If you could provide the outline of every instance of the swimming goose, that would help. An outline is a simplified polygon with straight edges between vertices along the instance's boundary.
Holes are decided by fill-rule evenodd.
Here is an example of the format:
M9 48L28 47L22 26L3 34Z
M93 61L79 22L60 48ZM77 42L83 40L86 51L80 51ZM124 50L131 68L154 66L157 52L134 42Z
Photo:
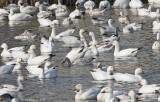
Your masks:
M41 38L41 43L40 47L41 53L52 53L50 54L54 53L55 49L53 41L54 41L54 38L50 36L49 39L47 39L44 37Z
M30 54L30 56L27 62L29 66L30 65L40 65L46 61L50 56L36 56L34 49L29 49L28 52L25 52Z
M31 15L22 13L15 13L12 8L10 11L9 17L8 15L10 21L26 21L31 19L33 17Z
M21 75L20 74L17 78L18 87L14 85L7 85L9 84L2 85L2 89L6 91L7 92L12 92L19 91L23 90L23 87L21 81L23 81L27 79L23 76Z
M20 12L25 14L34 15L37 11L38 13L38 9L37 8L33 6L29 6L25 4L21 3L20 10Z
M124 73L114 73L114 75L112 75L116 81L127 82L139 82L144 78L139 74L145 74L145 73L141 68L137 68L135 71L135 75L126 73L122 74Z
M18 52L16 53L24 51L24 47L16 47L8 49L8 45L5 43L3 43L0 47L1 48L3 48L3 50L1 54L1 56L6 57L13 57L12 54L14 52Z
M103 87L100 92L97 96L97 100L101 102L105 102L105 100L109 97L110 97L111 94L113 94L113 98L114 97L125 94L124 92L116 90L112 91L114 90L110 87L106 87L108 86L104 87ZM110 92L110 93L109 94L109 92ZM109 100L109 102L110 102L110 101Z
M59 6L61 7L55 10L56 17L68 17L70 13L70 11L67 7L66 5L61 5L63 6Z
M99 87L92 88L85 90L83 88L82 84L79 84L74 87L76 88L72 88L74 89L72 90L76 92L75 99L76 100L82 100L80 101L85 100L89 100L96 99L96 98L98 94L101 90L101 88Z
M129 5L130 0L115 0L114 4L113 5L114 8L127 8Z
M69 17L72 19L80 19L82 15L81 12L77 6L76 5L76 9L70 13Z
M46 79L55 78L57 76L57 72L56 67L52 67L50 69L49 66L53 65L53 63L48 61L46 61L45 66L45 70L43 67L41 73L39 75L39 79Z
M116 30L112 23L115 22L110 18L108 21L108 25L110 26L99 26L101 34L104 35L102 34L115 33Z
M150 12L148 16L152 18L159 18L160 16L160 12L158 8L156 11L157 12Z
M129 4L130 8L135 8L133 9L138 8L142 8L144 5L141 0L131 0Z
M148 16L150 14L152 7L150 6L149 5L148 9L144 8L139 8L138 11L139 16Z
M15 65L13 69L14 70L19 70L23 68L21 64L21 62L23 62L25 61L21 58L17 58L16 62L14 61L6 62L6 65L11 65L15 64Z
M56 40L60 41L60 38L66 36L72 36L76 28L77 27L74 27L65 31L62 32L57 35L56 36L55 24L53 22L51 25L52 29L51 36Z
M100 15L105 13L106 12L106 8L102 9L95 9L92 7L91 6L89 13L91 15Z
M99 9L105 9L105 7L107 11L108 10L110 9L110 2L107 0L102 0L99 4Z
M59 20L52 20L54 21L50 20L50 18L46 17L44 18L38 18L38 22L40 23L40 26L45 27L46 27L50 26L53 21L55 25L57 24L54 22Z
M108 21L109 20L105 19L98 17L91 17L91 20L94 25L97 24L108 24Z
M99 81L108 80L114 79L112 76L112 72L117 70L114 68L112 67L114 66L108 66L107 69L107 71L104 71L100 70L96 71L94 70L90 71L91 74L94 79L95 80Z
M93 0L89 0L85 2L84 5L84 6L86 10L90 10L92 6L94 9L95 5L95 2L91 1Z
M124 14L121 10L120 13L118 20L118 21L123 24L126 24L128 20L127 16L124 16Z
M160 33L157 33L157 41L154 42L152 46L152 49L156 50L160 50Z
M120 47L118 41L113 41L113 43L111 45L115 46L114 57L135 57L141 48L131 48L125 49L120 51Z
M149 4L160 4L160 1L156 0L148 0Z
M0 9L0 20L3 20L8 18L9 12L8 12L4 9Z
M154 84L148 85L148 84L147 80L143 79L142 79L140 83L142 86L139 90L139 93L148 94L153 94L157 92L160 92L160 86L156 84Z
M69 18L65 18L62 22L62 25L69 25L73 24L73 22L71 18L72 17L67 17Z
M14 68L16 64L12 64L10 65L6 65L0 66L0 74L11 74L13 70L13 68Z
M134 30L130 23L127 24L127 25L123 27L123 33L133 33L134 31Z
M35 38L36 36L36 34L30 29L26 30L25 29L24 33L21 34L14 37L14 39L19 40L30 40Z

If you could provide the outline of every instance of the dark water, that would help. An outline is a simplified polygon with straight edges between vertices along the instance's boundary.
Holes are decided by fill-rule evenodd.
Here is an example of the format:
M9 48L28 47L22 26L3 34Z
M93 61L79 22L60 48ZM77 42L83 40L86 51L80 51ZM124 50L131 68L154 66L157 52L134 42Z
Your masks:
M65 56L71 49L67 47L61 42L55 42L56 50L56 56L52 59L58 67L58 74L55 79L47 80L42 81L35 77L31 76L25 68L26 63L24 65L24 69L22 73L29 79L23 82L24 87L24 91L20 93L21 99L25 101L40 102L45 102L43 101L50 102L75 102L74 98L75 94L72 89L75 85L81 83L86 88L88 88L97 85L107 85L111 83L105 82L102 83L94 81L89 71L91 69L96 67L97 62L101 62L102 64L107 66L111 65L117 68L118 72L125 73L134 73L134 70L139 67L143 69L147 73L143 77L150 83L156 83L156 84L160 83L160 51L154 51L151 49L152 45L156 39L156 34L152 34L152 26L151 24L154 19L147 17L139 17L134 10L127 9L123 11L130 16L131 22L144 22L145 24L143 30L139 31L129 34L124 34L120 31L120 44L122 49L130 47L143 47L142 51L138 55L136 58L124 59L115 59L113 56L113 51L109 51L105 53L100 55L99 59L92 65L75 65L70 68L61 65L62 60ZM36 44L38 47L40 43L40 36L43 35L50 36L51 32L51 28L47 27L40 27L36 17L30 21L24 22L18 22L18 24L12 24L15 22L5 21L1 21L0 24L1 25L0 32L0 45L4 42L8 44L10 48L17 46ZM97 40L101 41L102 37L100 34L99 27L92 24L91 20L89 15L85 15L86 19L79 20L78 19L74 25L77 27L74 35L78 36L79 29L83 28L95 32ZM13 37L23 32L27 29L31 29L35 31L38 35L35 41L24 41L14 40ZM125 83L119 83L113 82L113 88L118 90L127 91L131 89L135 89L137 91L140 86L134 83L127 84ZM12 75L0 75L0 85L6 84L10 84L17 85L16 80L18 75L15 71ZM100 17L107 18L111 17L116 21L113 26L118 26L122 30L123 26L118 21L119 13L120 9L112 9L106 14ZM60 26L56 28L57 34L69 28L68 27ZM144 101L147 102L157 102L157 98L149 98ZM0 65L4 64L0 58ZM88 35L86 39L91 39ZM39 53L37 50L37 56ZM0 48L0 53L2 50Z

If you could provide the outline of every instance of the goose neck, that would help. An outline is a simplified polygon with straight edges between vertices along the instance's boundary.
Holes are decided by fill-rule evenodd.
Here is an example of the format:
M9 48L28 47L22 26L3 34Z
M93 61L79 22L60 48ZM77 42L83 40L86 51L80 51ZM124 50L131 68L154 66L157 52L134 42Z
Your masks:
M115 46L115 49L114 54L115 54L119 53L120 49L119 43L118 42Z
M53 24L51 36L54 37L56 36L55 24L54 26Z
M21 79L18 78L17 81L19 89L23 89L23 86L21 82Z

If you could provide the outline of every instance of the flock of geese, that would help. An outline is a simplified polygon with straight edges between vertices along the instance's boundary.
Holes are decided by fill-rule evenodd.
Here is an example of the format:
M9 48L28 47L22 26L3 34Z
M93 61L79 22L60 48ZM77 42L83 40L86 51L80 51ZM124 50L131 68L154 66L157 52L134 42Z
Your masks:
M153 27L152 29L155 34L157 34L157 41L154 42L152 49L156 50L160 50L160 32L159 34L160 24L159 18L160 16L159 9L152 11L152 6L150 6L146 9L141 1L142 0L115 0L115 1L112 7L109 1L105 0L102 0L99 5L99 8L95 8L96 4L91 0L86 1L84 0L77 0L75 10L71 12L66 5L62 5L60 0L58 0L58 4L53 4L51 5L43 1L39 1L35 3L35 6L31 6L23 2L23 0L19 0L18 4L10 4L0 9L0 19L4 20L8 19L10 21L27 21L32 19L35 14L37 15L37 19L41 27L51 27L52 31L50 37L42 36L41 37L40 49L35 45L30 45L29 49L25 51L25 46L19 47L9 48L6 42L1 44L0 48L2 48L1 56L3 59L5 64L2 66L0 66L0 74L12 74L12 71L20 70L23 69L22 62L26 64L26 70L31 74L36 76L40 79L49 79L57 77L57 66L49 59L55 56L55 43L60 42L70 45L79 46L72 49L63 59L62 64L64 64L67 62L69 68L73 66L78 64L82 65L91 64L94 60L98 58L100 54L106 52L115 48L114 53L114 57L118 58L125 57L136 57L138 53L142 48L142 47L122 49L121 51L119 42L120 38L118 32L121 31L119 27L114 27L113 22L115 21L111 18L107 19L93 16L96 15L103 15L112 8L125 9L129 7L137 10L139 16L147 16L155 19L153 22ZM133 82L138 83L142 86L137 93L135 90L131 90L128 92L123 92L115 90L111 87L105 86L100 86L84 90L82 84L78 84L72 90L76 92L75 99L81 101L96 99L100 102L137 102L141 94L155 94L160 93L160 86L157 84L148 84L146 79L140 75L146 73L140 68L135 69L135 74L125 73L115 73L116 69L112 66L104 66L99 62L96 69L90 70L91 75L92 75L94 80L99 81L110 80L114 80L118 82ZM79 37L73 36L76 27L74 27L58 34L56 32L56 27L62 25L70 25L74 24L74 19L85 19L85 14L89 14L91 16L91 20L94 25L98 25L101 35L108 35L108 38L101 41L97 41L95 33L82 28L79 31ZM23 75L19 75L17 79L18 86L11 85L5 84L1 86L0 93L0 100L3 100L15 102L21 102L18 98L14 97L14 94L19 91L23 91L23 86L21 82L27 80ZM123 14L125 13L121 11L119 13L120 15L118 19L119 23L126 24L122 30L123 33L131 33L137 31L142 30L144 23L131 23L129 17ZM34 39L37 35L31 30L27 30L21 34L14 37L15 40L27 40ZM151 4L160 4L160 0L147 0ZM90 35L92 41L88 42L84 35L85 34ZM37 56L34 50L40 50L40 51L41 55ZM64 19L59 20L60 17L64 17ZM160 101L160 96L157 100Z

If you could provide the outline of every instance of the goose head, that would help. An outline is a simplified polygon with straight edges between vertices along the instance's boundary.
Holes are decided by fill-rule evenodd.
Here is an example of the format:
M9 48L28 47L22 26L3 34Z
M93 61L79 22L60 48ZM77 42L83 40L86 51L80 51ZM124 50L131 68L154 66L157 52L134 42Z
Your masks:
M112 87L106 87L102 88L103 89L99 92L104 93L112 93L113 91Z
M17 63L23 62L25 61L21 58L17 58L17 62L16 60Z
M3 43L3 45L2 43L0 47L7 50L8 49L8 45L5 43Z
M46 61L45 65L43 66L48 67L50 66L55 64L54 63L49 61Z
M68 68L72 67L71 66L71 62L69 58L65 57L62 62L62 66L67 60L68 64Z
M73 91L79 92L83 89L82 84L77 84L73 89Z
M51 24L50 23L50 27L54 27L56 25L60 25L60 24L59 20L53 20Z
M21 6L23 2L23 0L18 0L18 6Z
M135 71L135 76L137 76L141 74L145 74L145 73L141 68L137 68Z
M160 40L160 33L157 33L157 40Z
M55 40L54 39L51 35L49 38L50 43L51 42Z
M113 18L109 18L108 23L110 25L112 25L113 22L116 22L111 19Z
M108 66L107 71L108 72L112 72L117 70L112 66Z

